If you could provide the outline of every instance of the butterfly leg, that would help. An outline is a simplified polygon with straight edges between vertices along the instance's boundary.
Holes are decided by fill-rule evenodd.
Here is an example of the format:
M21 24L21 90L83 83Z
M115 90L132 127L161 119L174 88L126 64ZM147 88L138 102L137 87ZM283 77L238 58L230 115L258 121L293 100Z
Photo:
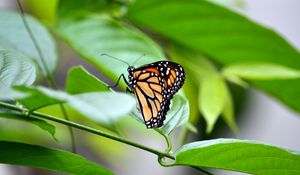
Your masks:
M129 92L129 93L133 93L133 92L128 86L126 89L126 93Z
M117 87L119 82L122 77L124 81L127 85L128 86L129 86L129 84L124 75L125 74L121 74L118 79L116 84L112 86L108 86L108 88L113 88ZM127 87L127 88L128 88L129 87ZM129 90L129 92L130 92L130 91Z

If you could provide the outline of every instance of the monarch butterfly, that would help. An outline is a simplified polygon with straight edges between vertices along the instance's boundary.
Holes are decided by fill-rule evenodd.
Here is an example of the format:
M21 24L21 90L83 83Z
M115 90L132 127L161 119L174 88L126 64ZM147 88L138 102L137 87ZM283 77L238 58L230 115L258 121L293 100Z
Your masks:
M132 66L125 62L129 66L127 70L129 75L128 76L128 81L122 73L118 79L117 84L111 87L116 87L121 77L122 77L127 85L127 91L134 93L137 99L145 124L147 128L158 128L162 126L169 108L170 102L174 94L181 88L184 83L185 78L185 74L184 70L182 66L176 63L169 61L160 61L145 65L140 67L136 68ZM105 54L101 54L103 55L112 56ZM117 60L124 62L123 60Z

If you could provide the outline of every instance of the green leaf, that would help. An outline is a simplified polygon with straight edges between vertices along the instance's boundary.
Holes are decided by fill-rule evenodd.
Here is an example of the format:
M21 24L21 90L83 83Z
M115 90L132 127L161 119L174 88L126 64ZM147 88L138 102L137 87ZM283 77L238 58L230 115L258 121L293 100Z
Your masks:
M251 63L246 63L232 64L227 66L223 68L223 73L225 77L228 76L234 76L245 79L252 80L268 80L285 79L296 78L300 78L300 71L276 64L272 63L263 63L255 62L257 63L249 62Z
M164 124L161 128L161 130L165 132L166 134L170 134L173 130L182 125L188 122L189 112L189 104L187 100L183 97L179 95L175 95L172 100L170 111L167 114L165 122L164 120Z
M57 104L65 102L64 98L54 98L33 87L18 86L20 87L18 87L13 88L18 92L28 94L24 97L26 98L20 97L16 97L14 98L23 105L31 112L36 110L50 105Z
M30 85L35 81L36 77L36 70L33 62L31 61L26 57L22 55L15 51L9 50L1 50L1 47L0 50L0 86L7 86L7 87L15 85Z
M135 100L130 96L124 93L110 92L100 92L98 93L90 93L77 95L75 96L76 100L69 101L69 105L71 106L79 112L94 120L108 125L118 121L120 118L126 116L135 106Z
M106 84L91 74L81 66L76 66L78 67L74 67L69 70L67 80L66 87L66 91L71 94L77 94L89 92L109 91L109 89Z
M294 48L275 32L259 25L240 15L225 8L206 1L192 0L183 1L179 0L151 0L143 1L141 0L134 3L130 6L126 17L134 24L153 31L169 40L206 55L218 61L218 62L226 65L244 61L248 62L253 61L266 62L278 64L300 70L300 56L298 51ZM298 87L300 86L300 79L284 81L280 80L264 82L262 81L250 81L253 85L274 96L289 106L300 112L300 101L294 98L299 97L300 91Z
M233 62L245 60L273 62L296 68L300 68L299 57L299 53L287 43L284 39L274 32L270 30L258 25L246 18L225 8L206 1L190 0L185 1L177 0L166 0L162 2L159 0L149 0L147 1L138 1L130 6L127 17L135 23L149 28L168 37L174 41L179 42L190 48L205 52L217 60L223 63L229 64Z
M196 134L199 134L199 132L196 126L195 126L191 123L188 121L187 123L183 125L186 130L187 128L187 130Z
M47 75L46 68L44 67L42 57L41 59L39 55L36 48L25 27L21 17L21 14L11 11L4 9L0 9L0 47L5 48L12 49L16 50L25 55L33 59L38 65L38 66L44 75ZM30 16L26 15L26 20L41 50L43 56L45 60L44 61L50 73L53 73L55 69L57 61L56 47L54 42L51 36L45 27L39 22Z
M10 142L4 141L0 141L0 163L11 164L15 165L28 166L32 167L45 169L58 172L71 174L78 175L110 175L114 174L114 173L101 166L94 163L78 155L71 153L39 146L32 145L20 143Z
M104 124L109 125L115 122L130 112L134 108L135 104L135 100L130 96L124 93L108 92L101 92L85 93L77 95L71 95L66 93L62 91L57 91L43 87L30 88L22 87L17 89L27 93L31 93L31 96L28 98L18 100L30 110L36 109L52 104L62 103L64 102L71 106L75 110L89 118ZM32 101L33 98L35 98L34 103Z
M58 15L59 19L71 17L78 16L78 17L86 15L93 12L99 12L109 5L107 0L71 0L73 1L65 0L60 0L58 6Z
M226 85L224 81L220 76L216 75L212 75L207 77L203 79L202 80L200 85L199 100L199 109L201 113L202 113L207 124L206 132L209 133L211 132L213 128L215 123L220 115L224 109L226 101Z
M55 126L50 124L47 122L43 120L20 114L12 113L1 113L0 111L0 118L4 118L18 120L27 122L33 124L37 126L43 130L51 134L54 139L57 140L55 137Z
M3 86L0 85L0 100L5 101L10 101L16 99L20 99L28 97L29 94L12 89L11 87Z
M61 22L57 29L57 33L76 51L85 59L90 62L111 78L115 80L123 73L127 74L127 67L129 66L124 63L107 56L101 56L102 53L106 53L115 57L121 59L131 65L136 61L136 59L145 54L147 55L137 63L140 65L146 63L150 63L156 60L164 58L162 51L155 43L144 34L135 29L126 27L120 23L117 22L106 16L95 15L91 15L79 20L70 19L66 22ZM125 83L121 81L120 82L125 88Z
M225 75L223 74L225 79L231 82L244 88L248 88L249 87L248 83L242 80L242 79L235 75L232 74L228 75L230 74Z
M200 114L198 108L198 94L197 79L202 76L200 75L195 71L195 73L193 68L197 67L195 66L200 66L194 70L203 70L202 69L202 67L198 64L192 64L192 66L189 66L189 61L186 57L193 57L190 52L186 52L182 51L185 49L179 49L179 47L173 47L174 50L169 49L169 54L174 61L180 64L184 67L185 71L188 76L188 78L186 79L183 87L184 93L189 102L190 113L189 118L189 122L192 124L196 124L200 118Z
M198 108L198 89L197 87L192 80L188 79L186 80L185 81L185 85L183 87L185 95L189 102L190 114L188 119L191 124L191 125L195 124L199 121L200 115Z
M233 139L215 139L217 140L212 140L196 142L185 145L178 150L175 155L176 160L174 165L183 165L205 167L215 168L229 170L262 175L295 175L300 173L300 154L297 152L270 145L260 143L253 141L249 141Z
M233 133L237 135L238 135L239 131L237 125L235 121L234 114L234 108L233 99L231 94L227 86L225 88L225 103L224 108L222 112L222 116L225 121L230 128Z
M199 111L202 113L207 124L206 131L208 134L212 130L215 123L219 117L224 107L226 98L224 97L226 85L224 81L211 61L210 61L203 56L195 53L184 48L175 45L170 49L170 53L174 59L182 64L189 78L186 82L187 83L184 88L190 87L190 92L187 93L190 102L194 102L193 106L196 105L196 111L192 117L188 120L195 122L195 123L199 120L200 116L198 112ZM198 86L194 85L199 82ZM196 87L199 91L194 90ZM197 101L194 100L197 99Z
M28 0L26 3L26 11L29 11L31 15L35 17L49 28L53 26L55 22L56 18L56 8L58 4L59 1L60 3L60 0L52 0L45 2L37 0Z

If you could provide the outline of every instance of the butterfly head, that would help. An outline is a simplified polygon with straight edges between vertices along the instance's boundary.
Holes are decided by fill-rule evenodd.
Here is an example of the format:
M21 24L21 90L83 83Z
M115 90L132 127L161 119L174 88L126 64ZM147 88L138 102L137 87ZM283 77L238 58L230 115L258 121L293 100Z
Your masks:
M135 68L133 66L129 66L127 69L128 73L131 74L134 72Z

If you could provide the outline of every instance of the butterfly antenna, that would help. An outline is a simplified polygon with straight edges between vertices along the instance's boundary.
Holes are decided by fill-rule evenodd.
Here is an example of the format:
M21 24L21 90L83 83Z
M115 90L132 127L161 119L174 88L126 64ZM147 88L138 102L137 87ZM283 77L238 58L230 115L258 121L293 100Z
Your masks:
M147 55L144 53L138 58L137 58L133 64L133 66L142 58Z
M102 53L101 56L106 56L114 59L124 63L128 65L129 67L130 65L128 63L118 58L117 58L105 53Z

